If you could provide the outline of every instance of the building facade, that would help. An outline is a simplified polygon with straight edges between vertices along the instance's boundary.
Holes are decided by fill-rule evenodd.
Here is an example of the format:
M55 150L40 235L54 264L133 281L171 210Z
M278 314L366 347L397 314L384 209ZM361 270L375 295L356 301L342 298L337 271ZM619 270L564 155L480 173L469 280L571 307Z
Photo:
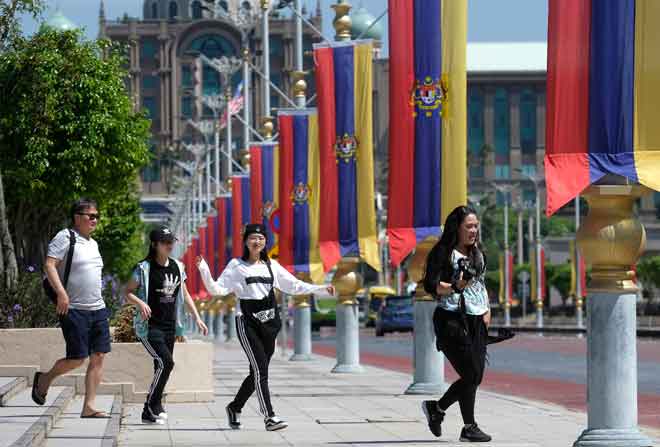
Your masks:
M142 202L145 220L157 222L167 220L174 187L173 178L178 169L174 161L188 158L181 149L180 143L203 142L202 137L188 124L188 120L201 120L214 118L210 108L202 106L201 95L224 95L226 86L221 76L210 66L196 62L200 53L211 59L225 56L241 57L243 48L249 48L251 60L257 67L263 67L262 37L260 25L261 5L258 0L224 0L215 3L220 7L213 11L208 5L214 3L197 0L144 0L142 18L125 17L117 20L106 19L102 1L99 16L100 36L125 45L128 49L129 90L137 107L144 109L152 120L151 163L142 173ZM270 15L270 79L285 93L292 97L292 79L295 57L295 22L287 11L274 9ZM253 127L265 113L261 101L264 82L255 73L245 88L250 89L250 107ZM234 120L232 124L232 152L238 159L245 145L242 132L242 125ZM241 8L257 18L252 30L239 29L234 19ZM319 4L312 14L303 9L303 15L318 28L322 28ZM304 50L310 50L318 38L306 26L303 37ZM271 89L271 108L286 107L285 103L275 91ZM239 69L231 79L230 91L235 91L243 76ZM311 56L307 54L303 63L306 70L312 66ZM308 78L309 91L314 91L313 76Z

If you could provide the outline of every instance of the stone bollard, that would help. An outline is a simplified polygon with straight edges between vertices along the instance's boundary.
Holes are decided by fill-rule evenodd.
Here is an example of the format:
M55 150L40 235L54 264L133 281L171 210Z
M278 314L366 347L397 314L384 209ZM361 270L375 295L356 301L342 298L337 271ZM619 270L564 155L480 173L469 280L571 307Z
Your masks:
M425 240L417 247L410 264L409 271L411 279L418 282L415 296L414 309L414 341L413 364L414 369L413 382L404 393L409 394L441 394L445 391L444 374L444 355L436 349L436 339L433 321L433 314L437 305L434 299L426 293L420 282L423 276L423 271L428 253L438 239L434 237Z
M630 270L637 261L645 245L645 230L633 214L634 202L648 190L640 186L624 185L596 185L587 189L586 196L590 212L578 231L579 246L588 264L592 265L591 280L588 288L587 337L587 391L588 427L575 443L575 447L613 446L644 447L653 445L638 429L637 389L636 286L632 280L634 275Z
M361 286L362 280L357 271L359 264L359 258L342 258L339 264L333 280L338 296L338 301L336 307L336 351L337 363L333 369L332 373L359 373L364 371L360 363L359 340L359 325L358 304L354 297Z
M201 312L200 315L202 320L205 324L208 328L209 327L210 321L210 305L209 301L202 301L200 305ZM203 335L198 329L198 333L203 336Z
M308 296L296 296L294 299L294 353L290 359L292 361L307 361L312 360L311 309Z
M209 322L208 324L204 323L207 325L208 331L208 337L212 339L214 338L213 325L218 313L216 309L215 309L212 304L208 312L209 318L208 317Z
M218 298L215 305L217 310L212 322L213 330L213 337L215 342L220 342L224 341L224 326L223 322L224 312L223 313L224 303Z
M228 299L227 306L228 311L227 312L228 316L227 327L227 334L226 341L232 341L237 339L236 324L236 298L232 296L232 297Z
M201 319L202 317L203 305L202 307L203 302L199 300L195 300L195 305L200 316ZM192 334L197 334L199 333L199 329L195 323L193 318L192 330Z

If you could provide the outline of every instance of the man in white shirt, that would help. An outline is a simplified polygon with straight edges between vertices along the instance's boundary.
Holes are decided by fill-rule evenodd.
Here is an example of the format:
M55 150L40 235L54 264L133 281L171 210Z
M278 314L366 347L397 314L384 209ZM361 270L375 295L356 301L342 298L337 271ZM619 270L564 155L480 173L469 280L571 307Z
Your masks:
M102 295L102 277L103 263L96 241L91 238L91 234L96 228L99 218L96 202L86 199L81 199L74 203L71 212L75 241L69 278L65 288L62 281L70 245L70 229L61 230L50 243L45 267L46 275L57 296L56 308L66 345L66 358L59 359L48 373L36 372L34 380L32 398L39 406L44 404L48 388L55 379L83 365L85 359L90 358L86 376L86 393L81 418L108 418L107 414L96 410L94 404L97 388L101 380L104 355L110 351L109 317Z

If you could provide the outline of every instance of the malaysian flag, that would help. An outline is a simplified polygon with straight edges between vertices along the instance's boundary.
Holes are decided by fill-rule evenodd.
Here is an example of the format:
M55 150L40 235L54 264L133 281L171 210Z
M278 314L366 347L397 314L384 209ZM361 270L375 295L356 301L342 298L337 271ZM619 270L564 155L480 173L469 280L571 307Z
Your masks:
M242 110L244 98L243 95L243 81L240 81L237 86L234 95L229 103L229 108L231 111L232 115L236 114ZM222 129L226 127L227 121L227 110L225 110L220 119L220 128Z

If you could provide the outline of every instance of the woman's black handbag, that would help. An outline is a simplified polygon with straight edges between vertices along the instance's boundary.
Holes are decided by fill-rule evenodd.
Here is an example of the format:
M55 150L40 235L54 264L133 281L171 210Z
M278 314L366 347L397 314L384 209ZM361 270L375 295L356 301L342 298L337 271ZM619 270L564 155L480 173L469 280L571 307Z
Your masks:
M70 243L67 255L64 276L62 283L63 287L66 289L68 283L74 251L74 247L76 242L76 236L74 232L69 229ZM44 289L46 295L50 300L53 304L57 304L57 294L50 282L47 276L43 280L42 285Z

